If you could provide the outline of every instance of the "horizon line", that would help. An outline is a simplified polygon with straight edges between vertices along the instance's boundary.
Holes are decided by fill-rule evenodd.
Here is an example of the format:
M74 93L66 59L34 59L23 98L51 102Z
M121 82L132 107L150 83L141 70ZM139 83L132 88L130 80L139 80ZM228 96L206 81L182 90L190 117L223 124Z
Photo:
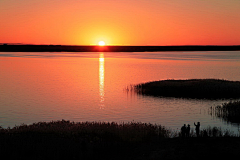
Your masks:
M142 47L140 46L145 47L146 46L158 47L177 46L240 46L240 44L236 45L215 45L211 44L205 45L187 45L189 44L183 45L149 45L151 44L143 45L139 45L123 44L107 44L103 46L99 46L98 44L80 45L74 44L35 44L19 43L0 43L0 45L21 45L42 46L94 46L105 47L109 46L109 47L113 46L117 46L121 47L121 46L125 47L126 46L137 46Z

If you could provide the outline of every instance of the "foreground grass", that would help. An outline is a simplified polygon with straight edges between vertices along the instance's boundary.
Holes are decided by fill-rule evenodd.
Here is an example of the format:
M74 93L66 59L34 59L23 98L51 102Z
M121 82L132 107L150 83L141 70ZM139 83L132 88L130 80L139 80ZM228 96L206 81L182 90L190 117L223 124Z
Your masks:
M151 139L168 138L173 137L177 135L177 133L171 131L160 125L155 125L148 123L135 122L123 123L117 124L119 123L111 122L112 123L106 122L73 122L62 120L63 121L42 122L36 123L29 125L25 125L25 124L11 128L3 129L5 128L0 128L0 133L3 134L27 134L25 135L32 134L30 135L37 134L53 134L62 137L80 138L89 141L99 141L103 140L110 141L121 141L132 142L147 141Z
M233 98L240 98L240 82L238 81L232 81L216 79L190 79L186 80L166 80L149 82L141 84L135 85L133 90L139 94L156 96L171 97L193 98L206 99L212 99Z
M63 120L62 121L48 122L41 122L28 125L23 125L5 129L3 128L0 129L0 152L6 155L10 158L41 159L63 159L97 159L101 158L108 159L170 159L183 158L196 159L195 154L202 154L196 157L200 159L208 157L217 158L217 157L222 158L223 156L230 157L238 154L240 143L239 135L236 135L228 131L223 131L219 128L215 127L209 127L201 130L201 138L196 138L194 132L191 132L191 138L181 138L178 131L172 131L160 125L155 125L147 123L131 122L118 124L114 122L110 123L104 122L81 122L77 123ZM214 154L218 151L218 155Z
M222 119L227 122L234 123L238 123L239 125L240 121L240 101L231 101L227 103L225 103L223 104L215 107L211 107L211 111L210 114L214 116Z

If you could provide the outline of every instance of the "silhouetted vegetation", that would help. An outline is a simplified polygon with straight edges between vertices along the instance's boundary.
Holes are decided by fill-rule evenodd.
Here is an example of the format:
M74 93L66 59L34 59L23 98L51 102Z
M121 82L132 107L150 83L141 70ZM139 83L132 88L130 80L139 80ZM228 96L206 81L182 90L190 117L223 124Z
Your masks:
M110 122L76 122L78 123L63 120L62 121L44 122L35 123L30 125L25 125L25 124L11 128L6 129L0 128L0 133L15 134L21 133L28 134L49 134L49 133L63 137L69 137L73 138L76 137L80 137L88 141L92 141L96 140L103 141L101 140L112 141L121 141L134 142L147 141L150 139L169 138L174 136L169 129L164 128L160 125L155 125L148 123L133 122L125 123L121 123L119 124L114 122L108 123Z
M99 159L99 157L105 159L173 159L180 158L199 159L213 157L211 158L234 157L238 152L240 142L239 135L233 133L229 131L222 131L221 128L211 127L201 129L200 136L196 139L196 135L192 129L189 137L182 138L180 132L171 130L159 125L147 123L133 122L126 123L104 122L73 122L62 120L63 121L45 122L41 122L28 125L22 125L11 128L4 128L0 127L0 154L8 155L8 158L41 159ZM196 154L200 154L198 158L195 157ZM220 151L221 151L217 156L216 153Z
M238 81L232 81L216 79L190 79L186 80L166 80L150 82L145 83L136 85L134 87L134 91L138 93L139 94L155 96L172 97L190 98L205 99L218 99L239 98L240 96L240 82Z
M240 101L231 101L227 103L225 103L223 104L215 107L211 107L210 114L214 116L224 120L224 121L232 123L236 123L240 124Z
M156 140L164 138L175 138L180 135L180 131L174 131L163 126L155 124L148 123L134 122L123 123L109 122L73 122L62 120L63 121L42 122L34 123L29 125L23 124L12 128L8 127L9 128L4 128L0 127L0 134L6 134L10 135L17 134L32 134L30 135L39 134L52 134L56 136L65 137L69 137L73 138L78 137L84 138L86 140L90 141L94 141L94 139L101 140L119 141L132 142L139 142L152 140ZM225 131L223 131L219 128L214 127L214 128L209 127L206 129L209 137L211 137L211 130L218 130L219 134L221 132L218 137L225 135ZM196 136L193 131L190 133L190 137L194 137ZM236 137L236 135L232 134L230 136ZM200 134L203 136L203 133Z

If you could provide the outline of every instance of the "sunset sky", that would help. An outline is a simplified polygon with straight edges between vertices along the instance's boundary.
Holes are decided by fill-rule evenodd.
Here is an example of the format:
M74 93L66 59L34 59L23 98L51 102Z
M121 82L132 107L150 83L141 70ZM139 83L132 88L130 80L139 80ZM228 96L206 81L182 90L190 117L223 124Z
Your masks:
M48 44L77 45L87 45L98 44L99 41L103 41L108 45L240 45L240 0L0 0L0 43Z

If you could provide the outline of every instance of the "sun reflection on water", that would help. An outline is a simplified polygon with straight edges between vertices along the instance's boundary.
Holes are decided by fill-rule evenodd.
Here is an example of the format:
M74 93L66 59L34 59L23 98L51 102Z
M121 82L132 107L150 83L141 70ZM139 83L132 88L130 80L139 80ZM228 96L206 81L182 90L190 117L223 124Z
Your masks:
M104 72L105 68L104 63L104 53L100 53L99 56L99 93L100 99L99 106L100 104L100 109L104 109L104 97L105 93L104 88L104 75L105 77Z

